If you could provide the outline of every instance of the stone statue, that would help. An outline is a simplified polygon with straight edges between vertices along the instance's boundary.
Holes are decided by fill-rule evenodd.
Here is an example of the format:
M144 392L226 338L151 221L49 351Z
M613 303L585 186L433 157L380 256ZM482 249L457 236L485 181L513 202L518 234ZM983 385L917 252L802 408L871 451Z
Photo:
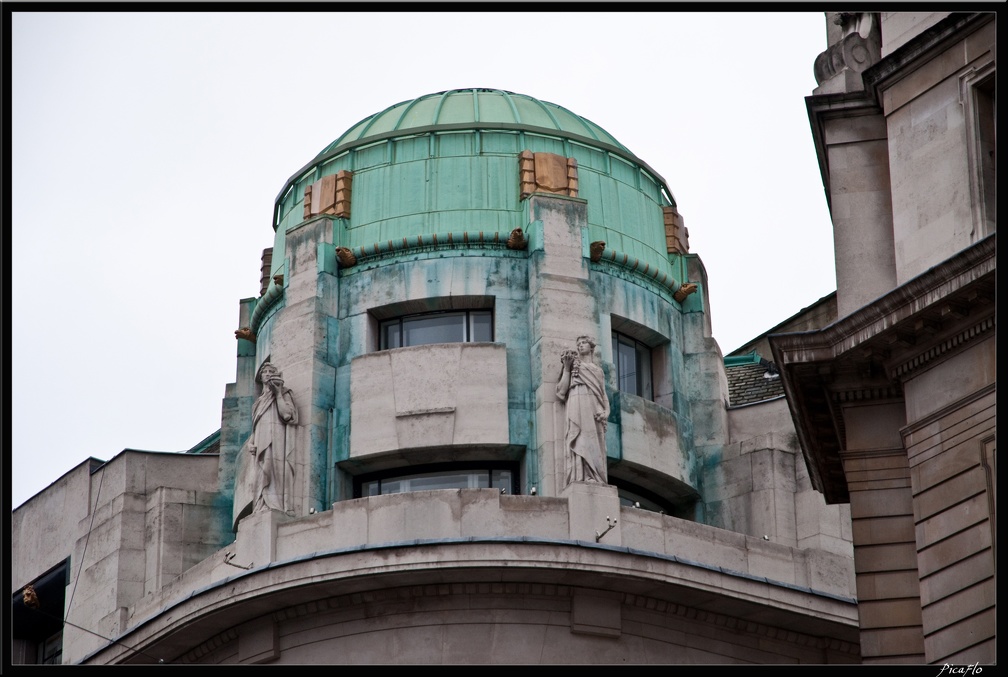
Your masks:
M253 512L269 509L282 511L289 514L293 514L293 490L295 433L294 428L299 420L290 389L285 387L281 372L269 362L264 362L256 378L262 385L262 393L254 403L252 417L253 428L251 435L242 448L255 458L255 480Z
M605 389L604 371L594 361L595 340L587 336L579 336L576 341L577 351L565 350L561 356L562 370L556 389L557 398L565 402L566 424L564 438L566 475L565 486L578 481L607 483L605 432L610 409Z

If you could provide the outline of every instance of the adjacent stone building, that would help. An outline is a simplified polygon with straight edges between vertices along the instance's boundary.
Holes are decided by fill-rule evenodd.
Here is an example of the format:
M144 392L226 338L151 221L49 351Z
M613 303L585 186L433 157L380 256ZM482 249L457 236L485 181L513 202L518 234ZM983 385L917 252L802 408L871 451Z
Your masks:
M995 172L996 16L992 13L827 13L830 48L815 62L818 87L806 102L834 227L837 276L837 320L822 329L769 337L813 484L831 504L850 504L863 658L864 662L989 663L995 662L996 562L996 209Z
M168 663L844 663L908 658L882 652L859 598L876 602L864 567L865 537L893 538L901 562L936 556L907 546L904 520L893 531L844 480L848 455L810 424L837 410L804 381L846 361L845 351L812 352L864 302L885 303L884 283L855 304L839 290L792 321L804 333L759 338L747 353L724 357L711 334L706 274L671 191L659 174L599 126L563 107L512 92L468 88L436 93L391 106L352 127L291 176L275 200L273 244L264 251L258 294L239 303L235 381L225 387L220 429L184 455L125 450L106 462L88 459L13 512L13 628L15 661L90 664ZM993 406L994 385L974 396L949 389L911 432L919 439L960 401ZM900 501L930 506L915 528L931 536L942 500L917 498L908 479ZM913 660L994 660L991 653L916 653ZM984 16L924 21L983 34ZM993 530L988 548L977 547L972 571L985 571ZM841 246L838 234L838 272L858 254ZM949 238L948 256L978 246ZM900 17L868 15L883 28ZM839 233L838 196L830 199ZM937 475L921 465L928 488ZM989 357L993 382L993 311Z

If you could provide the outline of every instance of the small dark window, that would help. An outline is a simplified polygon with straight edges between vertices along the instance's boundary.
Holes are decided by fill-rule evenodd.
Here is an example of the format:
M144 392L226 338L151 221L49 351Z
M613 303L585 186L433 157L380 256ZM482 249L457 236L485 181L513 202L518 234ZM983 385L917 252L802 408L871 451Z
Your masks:
M14 663L34 663L57 664L62 663L63 619L66 588L69 581L69 559L64 561L35 580L30 585L15 592L12 605L12 634L14 653Z
M651 348L637 340L618 332L612 332L613 363L616 371L618 389L650 400L654 400L653 395L651 361Z

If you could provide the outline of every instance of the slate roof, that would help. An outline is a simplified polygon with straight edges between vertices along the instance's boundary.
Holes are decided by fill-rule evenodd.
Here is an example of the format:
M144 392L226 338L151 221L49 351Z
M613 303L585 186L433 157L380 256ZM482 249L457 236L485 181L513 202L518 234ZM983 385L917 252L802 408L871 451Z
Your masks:
M763 360L761 362L731 366L726 365L726 372L729 388L729 406L733 407L773 399L784 395L783 387L779 376L767 361ZM768 372L775 375L771 378L767 377Z

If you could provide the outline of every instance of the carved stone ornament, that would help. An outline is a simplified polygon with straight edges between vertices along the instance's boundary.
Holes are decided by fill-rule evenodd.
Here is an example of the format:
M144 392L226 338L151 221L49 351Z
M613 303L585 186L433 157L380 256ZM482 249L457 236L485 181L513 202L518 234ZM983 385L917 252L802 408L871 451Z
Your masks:
M813 65L814 74L817 84L821 84L846 69L859 74L881 59L881 44L879 34L878 20L873 13L865 12L861 13L841 12L833 16L833 23L840 26L843 37L817 56Z
M508 249L517 250L522 250L527 249L528 241L524 236L523 230L520 228L514 228L511 232L507 240L506 245Z
M595 241L590 244L590 250L589 257L592 262L597 262L602 258L606 243L603 241Z
M277 510L294 515L295 430L298 422L298 414L290 388L285 387L281 371L267 360L260 368L256 379L262 386L262 392L253 405L252 418L252 433L243 446L241 452L252 454L254 462L253 512L268 510Z
M36 591L32 585L27 585L23 590L23 594L22 594L24 605L33 609L37 609L41 606Z
M519 155L519 176L520 198L524 199L536 192L549 193L577 197L579 189L577 162L575 158L569 158L552 153L539 152L535 153L529 150L524 150Z
M688 230L685 226L683 217L678 212L675 206L662 206L667 248L668 253L684 254L689 253Z
M565 486L575 482L590 482L607 483L606 452L605 436L610 409L605 387L604 371L594 361L596 343L590 336L579 336L576 341L576 350L566 349L561 355L561 372L556 388L557 398L564 403L566 422L563 441L565 464Z
M350 218L350 210L352 186L352 171L342 170L333 175L328 175L305 187L303 216L304 220L321 214L336 216L338 218Z
M254 342L256 341L256 335L251 331L250 327L242 327L235 331L236 339L242 339Z
M357 262L356 257L350 248L344 247L336 247L335 254L340 267L345 268L354 266Z
M674 292L673 296L676 301L680 303L684 302L689 295L696 292L698 288L697 284L693 283L683 283L676 292Z

